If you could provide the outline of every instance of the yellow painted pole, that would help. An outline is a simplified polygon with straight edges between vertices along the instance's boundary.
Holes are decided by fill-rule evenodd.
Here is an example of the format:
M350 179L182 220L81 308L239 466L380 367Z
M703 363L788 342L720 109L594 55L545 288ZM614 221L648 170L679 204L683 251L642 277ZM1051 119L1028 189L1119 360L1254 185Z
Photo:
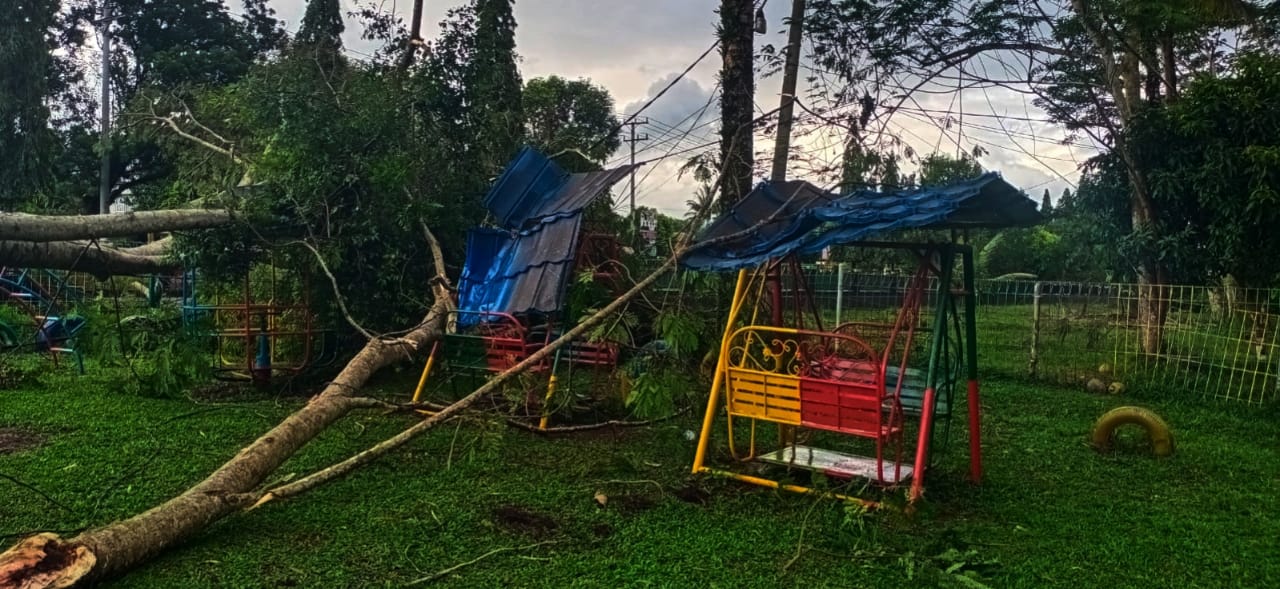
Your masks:
M540 430L546 430L549 423L551 401L556 388L557 377L553 370L549 380L541 418L538 426Z
M740 270L738 276L729 314L722 337L716 371L714 375L702 428L696 451L692 472L696 474L703 471L706 451L708 446L710 432L713 426L719 391L722 386L727 366L727 349L731 334L738 315L740 311L746 278L746 270Z
M430 372L432 368L439 344L438 341L434 343L423 371L418 382L412 399L412 403L416 404L420 401L421 395Z
M703 468L702 472L730 478L755 485L803 494L816 494L843 501L860 504L870 509L874 509L882 506L879 502L827 491L821 491L811 488L797 485L785 484L772 480L711 468Z

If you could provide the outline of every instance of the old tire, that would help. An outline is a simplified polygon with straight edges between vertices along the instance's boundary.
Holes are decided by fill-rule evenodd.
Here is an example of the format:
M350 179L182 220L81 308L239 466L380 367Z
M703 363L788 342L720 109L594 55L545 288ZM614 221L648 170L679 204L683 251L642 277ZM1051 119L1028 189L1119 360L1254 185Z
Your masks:
M1139 425L1145 430L1150 441L1153 455L1157 457L1167 457L1174 452L1174 441L1168 424L1157 414L1147 409L1133 406L1123 406L1108 411L1099 418L1092 429L1091 438L1092 445L1100 452L1111 451L1115 432L1121 426L1131 424Z

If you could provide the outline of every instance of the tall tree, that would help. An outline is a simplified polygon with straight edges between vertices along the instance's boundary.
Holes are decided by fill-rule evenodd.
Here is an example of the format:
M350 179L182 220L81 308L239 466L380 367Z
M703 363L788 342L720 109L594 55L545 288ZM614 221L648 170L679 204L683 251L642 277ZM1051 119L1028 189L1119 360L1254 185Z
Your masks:
M1125 131L1137 161L1148 172L1159 217L1155 220L1168 243L1161 246L1166 258L1180 264L1179 280L1212 281L1228 275L1247 287L1267 287L1280 277L1280 237L1274 229L1280 221L1280 113L1280 56L1269 54L1243 54L1223 65L1223 76L1202 75L1188 79L1177 102L1145 112Z
M524 116L522 104L522 86L515 49L515 33L516 23L513 12L513 0L475 0L475 17L474 51L467 70L466 89L468 96L468 113L472 119L478 145L482 153L482 159L496 170L506 163L519 147L524 133Z
M302 21L294 42L299 45L322 48L334 51L340 50L343 45L341 36L345 29L340 6L339 0L308 0Z
M724 177L721 182L717 206L724 209L736 203L751 189L754 166L753 135L754 103L754 4L752 0L720 0L718 31L722 64L720 75L721 97L720 101L721 123L720 155Z
M1046 188L1042 196L1040 207L1040 212L1047 217L1049 215L1053 212L1053 207L1051 199L1050 191Z
M524 87L523 104L526 121L526 130L528 141L549 154L563 154L568 157L556 158L563 163L579 160L568 167L600 166L620 145L618 120L614 113L614 102L607 90L586 80L567 80L558 76L532 79Z
M52 32L59 4L56 0L16 0L0 7L0 71L6 72L0 78L0 163L0 209L11 210L25 201L41 184L49 179L46 173L55 139L49 127L50 110L46 104L50 90L48 81L54 69L51 54L54 40Z

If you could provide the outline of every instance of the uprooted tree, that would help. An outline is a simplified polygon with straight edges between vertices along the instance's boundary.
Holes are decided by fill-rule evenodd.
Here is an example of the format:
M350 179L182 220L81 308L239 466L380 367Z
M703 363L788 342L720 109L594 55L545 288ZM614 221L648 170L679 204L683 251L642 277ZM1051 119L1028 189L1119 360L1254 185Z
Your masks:
M376 446L304 478L276 488L262 486L276 469L321 431L354 410L395 408L383 401L358 395L362 386L379 369L428 348L441 335L451 300L445 268L461 257L462 229L478 223L476 199L509 155L523 125L509 0L477 0L453 12L421 61L410 65L388 54L368 64L344 59L335 34L333 19L314 19L323 30L312 31L274 57L239 72L232 83L175 87L143 84L121 107L115 140L151 144L174 171L138 201L145 208L176 207L197 199L212 209L50 220L18 216L4 218L16 229L0 237L0 261L10 264L88 270L101 276L172 269L178 264L228 276L244 272L267 255L291 267L308 267L328 273L326 302L367 338L363 346L318 395L187 491L139 515L64 539L47 533L24 539L0 556L0 587L62 587L122 573L227 516L271 501L291 497L350 472L451 417L613 315L675 264L677 256L530 358L460 400ZM174 238L136 248L113 248L105 236L174 231ZM396 293L395 297L346 297L340 286ZM389 41L404 37L393 22L379 31ZM333 3L312 2L317 10Z

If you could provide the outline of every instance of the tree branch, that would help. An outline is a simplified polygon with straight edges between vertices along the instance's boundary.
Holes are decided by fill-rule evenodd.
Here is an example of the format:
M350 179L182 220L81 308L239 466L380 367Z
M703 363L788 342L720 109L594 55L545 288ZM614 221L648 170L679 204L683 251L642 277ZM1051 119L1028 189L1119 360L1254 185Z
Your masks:
M176 269L179 264L163 256L139 255L108 247L101 248L93 247L91 243L77 242L45 242L9 241L0 241L0 266L8 266L83 271L102 279L115 275L156 273Z
M348 324L368 340L378 339L378 336L367 330L354 319L346 305L341 289L336 278L332 273L320 252L308 242L304 240L298 242L311 251L324 273L328 278L332 287L335 299L339 307L341 313Z
M1065 56L1069 53L1061 48L1028 41L1026 42L994 42L978 44L966 47L925 60L917 60L922 67L929 67L939 64L951 65L977 56L982 53L990 51L1016 51L1048 53L1054 55Z

